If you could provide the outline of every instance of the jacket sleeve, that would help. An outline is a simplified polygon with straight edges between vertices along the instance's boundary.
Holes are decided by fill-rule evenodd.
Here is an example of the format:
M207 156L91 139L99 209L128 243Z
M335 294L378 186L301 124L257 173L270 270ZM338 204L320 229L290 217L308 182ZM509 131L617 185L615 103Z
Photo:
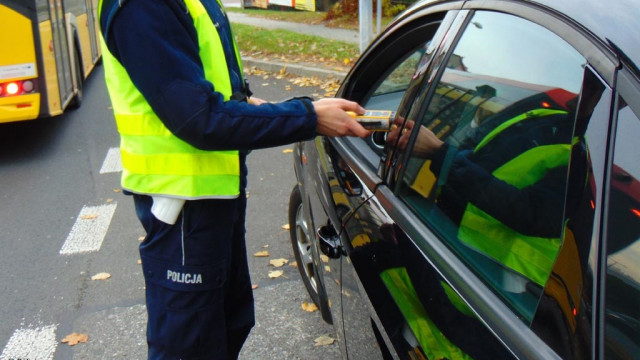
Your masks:
M317 118L310 100L298 99L282 103L257 105L236 101L224 101L223 95L215 90L215 85L205 79L203 67L198 52L197 34L191 18L181 0L127 0L108 23L102 21L107 47L124 67L134 84L169 130L181 139L197 148L205 150L247 150L275 146L312 138L315 134Z

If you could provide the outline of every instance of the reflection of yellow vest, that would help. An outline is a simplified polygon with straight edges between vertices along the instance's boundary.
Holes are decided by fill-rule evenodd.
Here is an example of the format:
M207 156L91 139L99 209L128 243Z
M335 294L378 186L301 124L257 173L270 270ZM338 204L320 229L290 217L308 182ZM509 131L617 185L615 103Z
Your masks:
M135 193L166 196L189 199L210 198L236 198L239 194L239 177L240 169L238 151L207 151L199 150L173 135L164 125L134 85L124 68L109 51L101 37L106 80L121 141L120 146L123 166L122 187ZM198 36L199 54L204 66L205 78L228 100L232 93L232 87L224 52L219 35L205 8L199 0L184 0L194 23ZM234 50L239 63L240 58L234 43ZM98 6L101 11L102 0Z
M381 278L399 308L417 340L428 359L468 360L472 358L460 349L445 336L429 316L423 305L407 272L405 267L386 269L379 274ZM448 297L456 307L463 313L469 316L475 316L454 290L449 287L447 283L442 282L441 285L443 286Z
M475 206L468 203L460 225L458 236L461 240L538 284L544 286L551 271L561 243L560 235L556 238L546 238L524 235L515 231ZM492 173L497 178L519 189L532 185L542 179L548 171L568 164L571 148L571 144L555 144L535 147L508 161ZM566 111L540 109L522 115L507 121L487 135L473 151L478 151L492 140L501 132L513 125L532 116L538 117L559 114L566 114Z

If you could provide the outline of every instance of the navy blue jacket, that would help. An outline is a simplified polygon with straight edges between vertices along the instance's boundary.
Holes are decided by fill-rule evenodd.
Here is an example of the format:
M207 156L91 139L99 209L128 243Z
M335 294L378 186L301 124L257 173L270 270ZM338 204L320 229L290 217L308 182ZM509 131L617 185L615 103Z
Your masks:
M251 105L243 101L224 101L222 94L215 91L215 85L205 79L203 67L198 52L197 33L183 0L104 0L100 21L101 30L110 51L124 67L135 85L168 129L178 137L199 149L208 150L248 150L282 145L312 138L315 134L317 119L312 103L307 99L298 99L276 104ZM244 82L241 70L237 68L232 43L232 36L228 19L216 0L201 0L217 28L226 52L234 92L244 90Z

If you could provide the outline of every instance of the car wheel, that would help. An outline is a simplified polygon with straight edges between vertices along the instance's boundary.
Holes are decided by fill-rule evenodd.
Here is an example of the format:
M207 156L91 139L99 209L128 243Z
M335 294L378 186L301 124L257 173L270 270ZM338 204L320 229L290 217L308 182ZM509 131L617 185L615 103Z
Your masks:
M289 213L290 235L294 254L301 277L306 288L313 302L319 307L320 305L320 299L317 274L313 257L311 237L309 225L304 215L304 206L301 195L300 188L295 185L290 196L289 207Z

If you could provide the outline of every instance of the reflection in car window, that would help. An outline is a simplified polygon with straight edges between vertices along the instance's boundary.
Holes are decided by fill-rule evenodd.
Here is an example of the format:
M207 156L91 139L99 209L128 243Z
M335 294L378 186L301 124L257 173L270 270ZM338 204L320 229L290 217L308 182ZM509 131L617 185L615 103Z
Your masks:
M583 79L585 60L577 51L557 36L538 25L514 16L491 12L479 12L474 15L451 55L428 106L420 118L407 121L403 128L414 131L405 135L390 133L389 140L400 138L397 146L402 147L401 137L410 135L413 146L400 183L400 196L520 317L525 323L530 324L562 243L564 207L568 165L574 136L573 132L576 106Z
M396 64L396 65L379 84L373 93L372 97L367 100L363 106L368 109L387 110L396 110L404 94L410 83L424 52L425 45L414 52L407 54L406 58Z
M606 359L627 359L636 358L640 352L636 342L640 337L640 264L638 260L640 256L640 164L637 159L638 152L637 137L640 132L640 120L624 102L620 100L614 152L614 163L610 180L608 221L607 226L608 232L606 248L607 252L605 330Z
M394 65L378 83L377 88L372 93L371 97L363 102L363 106L369 110L383 110L396 111L411 82L422 59L426 58L424 54L428 44L421 46L415 51L408 54ZM366 143L375 151L377 155L382 155L384 147L386 132L374 132L371 136L366 139Z

